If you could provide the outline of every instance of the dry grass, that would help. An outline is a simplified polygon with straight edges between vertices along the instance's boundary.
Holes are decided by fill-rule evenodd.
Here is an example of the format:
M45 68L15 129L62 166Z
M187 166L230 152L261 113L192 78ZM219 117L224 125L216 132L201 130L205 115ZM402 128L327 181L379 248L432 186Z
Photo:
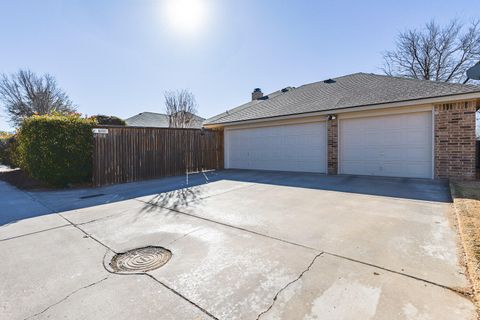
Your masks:
M471 279L475 295L475 301L478 307L480 307L480 181L456 181L450 183L453 198L457 216L459 229L463 244L466 260L468 272Z

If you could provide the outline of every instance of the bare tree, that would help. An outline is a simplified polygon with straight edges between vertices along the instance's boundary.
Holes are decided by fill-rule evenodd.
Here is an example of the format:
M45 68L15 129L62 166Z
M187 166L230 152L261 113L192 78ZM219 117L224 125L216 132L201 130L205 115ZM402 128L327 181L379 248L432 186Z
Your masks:
M465 71L480 60L480 27L478 19L467 26L457 20L453 20L448 24L442 27L434 21L428 22L423 30L411 30L400 33L396 42L396 50L384 52L384 65L383 70L386 74L390 75L429 80L448 82L463 82L467 79Z
M167 91L164 93L166 114L168 115L169 119L169 127L178 128L186 128L194 126L194 118L197 111L197 104L194 95L190 91L186 90L179 90L177 91Z
M37 114L41 115L55 113L70 113L75 111L75 107L65 92L57 86L55 79L51 75L47 74L39 76L28 70L19 70L18 72L9 76L5 74L0 75L0 100L10 118L10 122L18 127L25 118Z

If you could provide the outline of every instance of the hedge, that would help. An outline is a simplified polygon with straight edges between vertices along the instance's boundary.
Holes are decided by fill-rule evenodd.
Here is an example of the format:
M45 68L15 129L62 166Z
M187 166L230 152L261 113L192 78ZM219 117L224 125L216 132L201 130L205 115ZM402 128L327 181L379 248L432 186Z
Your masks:
M17 145L16 136L14 135L3 135L0 139L0 164L6 165L11 167L15 167L17 166L16 153L16 149Z
M18 163L30 176L53 186L65 186L72 183L91 181L93 141L92 127L96 124L95 120L82 118L77 114L72 115L35 115L24 120L18 134L18 145L17 149Z

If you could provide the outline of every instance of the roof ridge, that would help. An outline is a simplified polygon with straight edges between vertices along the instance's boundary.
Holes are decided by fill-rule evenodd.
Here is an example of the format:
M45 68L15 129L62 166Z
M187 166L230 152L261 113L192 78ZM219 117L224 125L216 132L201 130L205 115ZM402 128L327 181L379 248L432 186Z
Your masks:
M214 120L216 121L220 120L237 112L253 106L256 106L267 100L265 100L254 100L259 102L258 103L252 104L250 103L254 101L250 101L228 110L215 116L209 118L204 122L208 123ZM273 97L268 99L270 101L278 97L283 96L286 94L302 88L308 86L324 82L327 79L304 84L298 87L292 87L293 89L282 93ZM356 72L358 73L349 74L336 77L330 79L338 79L358 74L365 74L361 72ZM265 96L269 96L273 94L281 91L283 89L279 89L268 94Z
M299 86L300 87L296 87L296 89L300 89L304 87L306 87L312 85L320 84L330 79L335 80L337 80L348 77L361 74L366 74L368 73L361 72L357 72L355 73L349 74L333 77L317 81L309 83L304 84Z
M168 116L168 114L164 113L155 112L149 111L143 111L131 117L137 116L143 114L152 114L164 116ZM204 118L197 114L193 113L192 114L193 116L204 119Z
M143 111L139 113L136 115L147 113L162 115L167 115L164 113L155 112L149 111Z
M480 86L471 84L464 84L425 80L371 73L358 72L333 78L335 82L330 84L324 80L305 84L294 89L283 93L279 90L268 94L269 99L250 101L230 110L207 119L204 124L226 123L230 122L272 117L282 115L299 114L343 108L351 108L358 106L373 105L383 103L418 100L436 97L444 97L469 93L473 93L480 98Z
M266 101L272 100L279 96L281 96L285 94L294 90L295 90L295 88L292 90L290 90L274 96L270 98L271 97L269 96L274 94L275 93L280 93L282 89L274 91L264 96L265 97L269 97L268 99L262 99L252 100L241 105L228 110L228 109L224 112L210 118L206 119L205 123L209 124L208 123L214 120L215 121L221 120L221 119L231 115L235 113L246 109L250 107L257 106L262 103Z
M380 77L397 79L415 82L426 82L435 83L443 85L460 86L475 87L479 87L479 85L471 84L467 84L452 82L448 82L436 80L422 79L412 78L408 77L396 76L384 74L369 73L360 72L355 74L361 74Z

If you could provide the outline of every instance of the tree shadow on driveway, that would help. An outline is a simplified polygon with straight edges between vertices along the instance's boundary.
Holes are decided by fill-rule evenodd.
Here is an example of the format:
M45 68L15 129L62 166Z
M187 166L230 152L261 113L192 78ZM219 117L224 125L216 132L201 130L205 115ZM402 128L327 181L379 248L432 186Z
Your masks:
M156 195L149 201L157 206L168 206L174 208L199 199L201 190L199 186L223 180L312 189L398 198L438 202L451 202L449 188L446 181L423 179L397 178L345 175L329 175L314 173L261 171L255 170L221 170L194 174L121 184L96 188L41 192L26 192L30 197L47 208L52 212L60 212L105 204L147 196ZM38 216L50 213L45 211L30 212L28 217ZM8 223L25 218L18 218L14 216L1 223Z
M165 208L173 210L177 210L180 206L187 206L191 203L198 203L198 201L202 199L202 189L198 187L187 187L189 188L184 188L154 195L152 198L145 202L145 205L141 212L149 212L154 211L158 209L158 207Z

